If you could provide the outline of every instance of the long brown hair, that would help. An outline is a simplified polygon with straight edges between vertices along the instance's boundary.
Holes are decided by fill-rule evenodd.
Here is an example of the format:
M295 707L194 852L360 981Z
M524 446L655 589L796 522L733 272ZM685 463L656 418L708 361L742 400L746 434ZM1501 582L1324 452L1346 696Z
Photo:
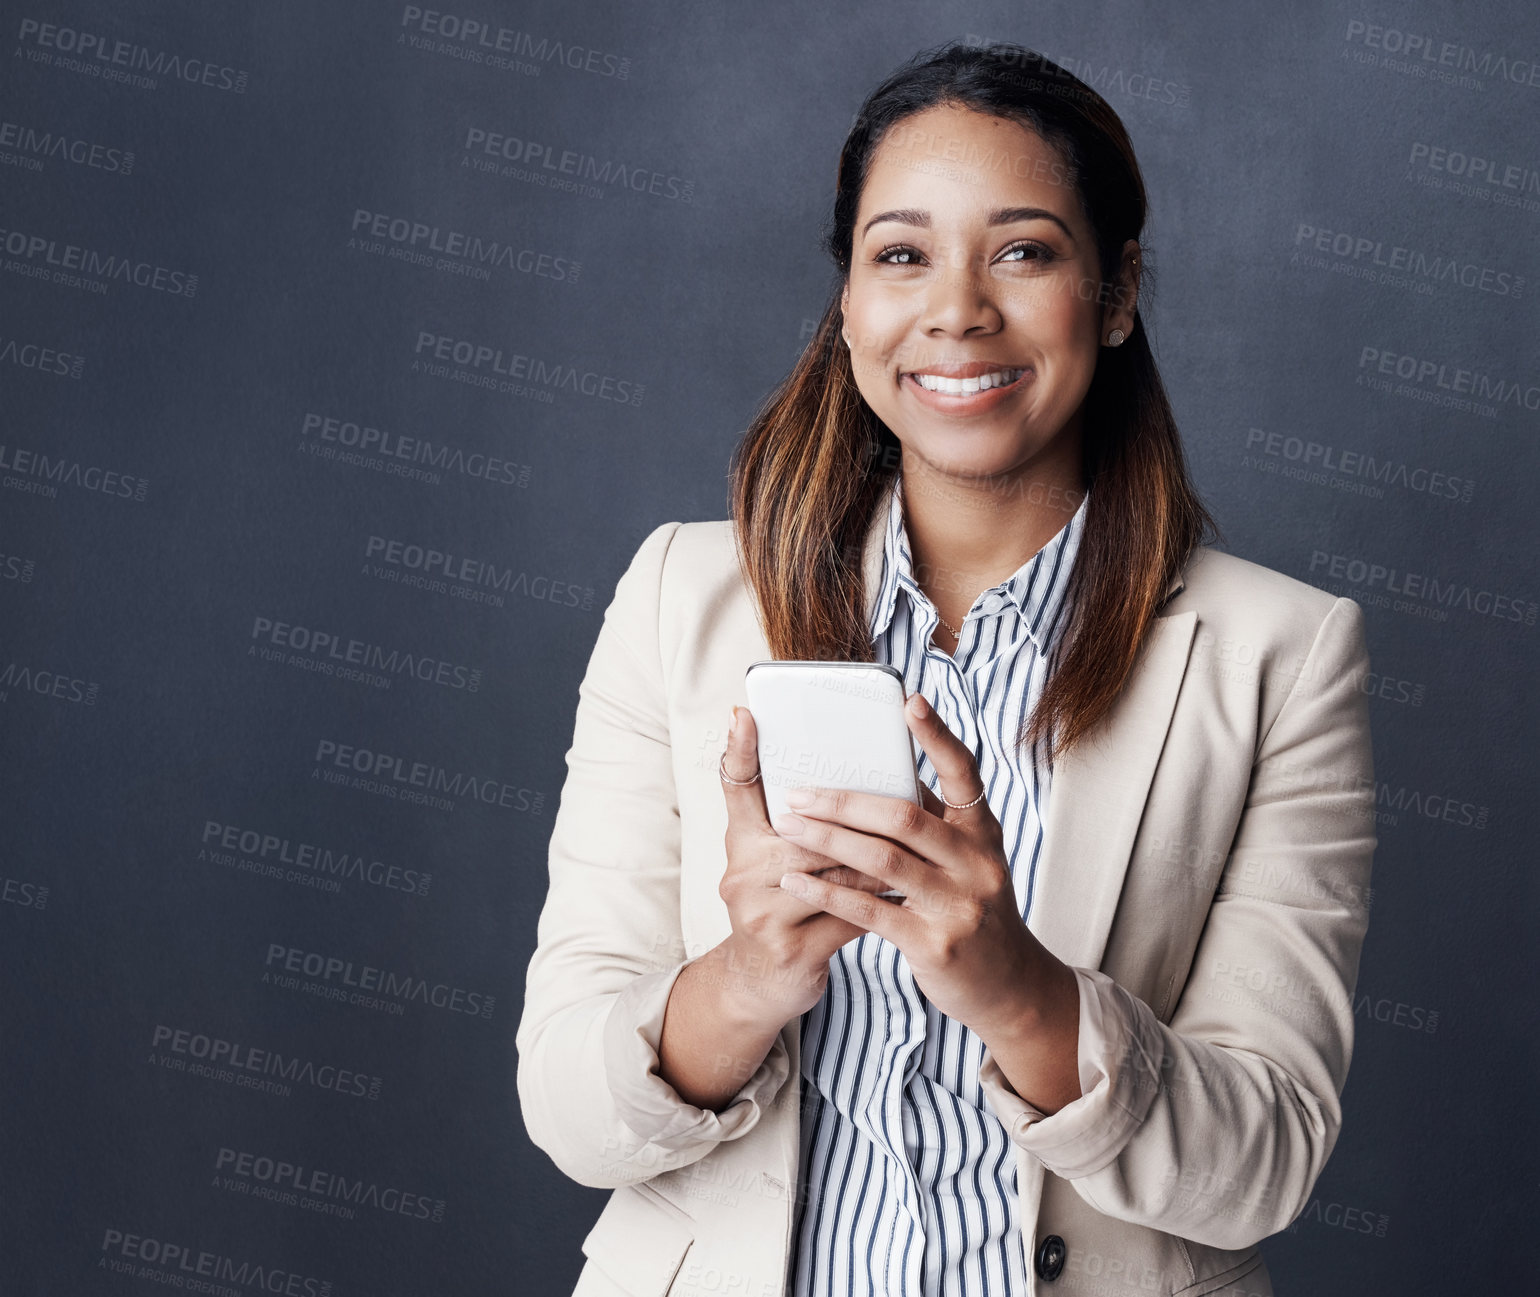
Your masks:
M1113 284L1125 239L1137 239L1146 221L1146 193L1129 137L1113 109L1091 88L1037 52L1007 43L980 48L954 43L934 52L923 51L885 80L865 101L840 153L833 217L822 238L838 272L817 330L791 371L759 410L731 457L730 501L740 565L753 592L768 645L777 659L874 661L861 568L863 542L873 511L899 469L899 441L863 400L840 338L840 293L850 273L856 212L872 157L888 128L933 105L954 104L1022 123L1061 151L1096 239L1102 280ZM1219 531L1189 480L1178 431L1139 312L1123 345L1102 349L1083 407L1084 479L1091 487L1082 536L1068 589L1071 608L1055 666L1018 743L1046 742L1063 752L1089 734L1112 709L1168 588L1194 549Z

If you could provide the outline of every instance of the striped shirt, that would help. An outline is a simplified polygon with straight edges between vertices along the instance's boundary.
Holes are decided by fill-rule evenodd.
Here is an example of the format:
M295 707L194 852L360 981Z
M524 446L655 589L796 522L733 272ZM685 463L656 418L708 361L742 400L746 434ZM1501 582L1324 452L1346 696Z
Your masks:
M1017 1213L1016 1162L1005 1128L984 1100L978 1078L984 1044L975 1033L937 1011L917 987L905 957L893 944L868 931L834 953L824 996L801 1020L803 1109L791 1287L792 1297L1002 1297L1027 1291L1026 1261ZM1041 847L1050 768L1037 746L1020 752L1013 741L1040 694L1068 613L1066 590L1084 521L1085 500L1057 535L1007 580L981 593L965 618L955 657L931 644L939 613L916 583L903 519L901 474L890 492L882 585L870 625L876 660L893 664L904 676L906 693L921 692L978 761L988 804L1002 824L1019 911L1028 917ZM940 785L934 767L922 752L919 775L933 791Z

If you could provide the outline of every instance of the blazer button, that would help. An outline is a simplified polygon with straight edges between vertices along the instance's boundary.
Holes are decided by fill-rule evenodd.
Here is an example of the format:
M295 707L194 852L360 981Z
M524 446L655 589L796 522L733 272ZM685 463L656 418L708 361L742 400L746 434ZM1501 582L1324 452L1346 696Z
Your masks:
M1050 1234L1041 1243L1035 1256L1035 1268L1038 1276L1047 1281L1056 1280L1062 1272L1066 1256L1066 1247L1063 1239L1059 1235Z

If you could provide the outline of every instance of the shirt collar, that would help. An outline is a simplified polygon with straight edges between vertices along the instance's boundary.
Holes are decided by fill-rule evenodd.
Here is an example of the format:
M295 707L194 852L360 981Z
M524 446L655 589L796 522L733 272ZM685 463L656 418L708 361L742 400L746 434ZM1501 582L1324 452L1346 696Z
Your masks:
M1002 594L1014 604L1025 630L1041 654L1048 655L1059 639L1066 619L1066 592L1084 525L1088 492L1063 528L1008 578L981 594L983 599ZM872 639L884 634L892 622L900 590L906 594L922 619L935 618L935 610L914 579L911 553L902 509L902 473L895 473L889 492L883 548L883 575L871 622Z

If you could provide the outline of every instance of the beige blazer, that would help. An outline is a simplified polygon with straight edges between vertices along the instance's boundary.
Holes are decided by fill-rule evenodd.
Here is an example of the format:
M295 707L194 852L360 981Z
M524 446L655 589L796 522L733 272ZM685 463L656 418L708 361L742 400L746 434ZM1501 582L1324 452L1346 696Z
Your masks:
M1363 616L1358 605L1234 556L1200 548L1170 590L1126 688L1099 737L1056 761L1030 929L1076 972L1081 991L1081 1088L1092 1099L1045 1118L1015 1095L987 1051L979 1081L1015 1144L1020 1220L1031 1291L1270 1295L1259 1243L1301 1214L1338 1135L1375 834ZM721 1114L687 1105L655 1071L663 1011L679 969L726 938L731 925L719 892L728 815L717 771L732 703L745 704L744 670L771 655L738 565L730 522L662 523L644 539L617 585L581 684L567 772L549 846L549 882L517 1036L517 1088L529 1137L574 1181L615 1191L582 1245L587 1261L572 1297L777 1297L787 1291L801 1114L800 1018L787 1023L764 1062ZM883 509L872 515L862 560L869 614L880 583ZM1063 1260L1057 1279L1040 1278L1033 1259L1051 1237Z

